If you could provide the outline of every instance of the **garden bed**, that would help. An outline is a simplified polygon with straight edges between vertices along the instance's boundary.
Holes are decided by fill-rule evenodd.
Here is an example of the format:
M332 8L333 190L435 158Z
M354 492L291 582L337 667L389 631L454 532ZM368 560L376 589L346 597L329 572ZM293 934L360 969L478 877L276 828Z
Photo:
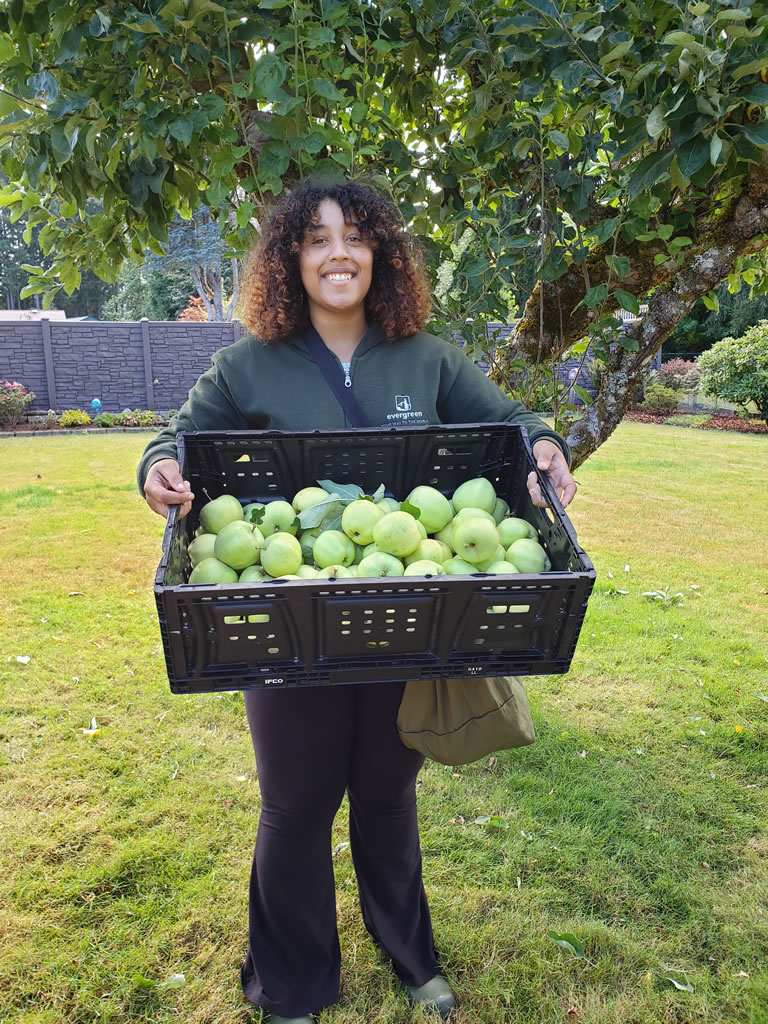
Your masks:
M624 419L634 422L687 426L697 429L719 430L759 434L768 434L768 425L756 415L745 419L737 415L713 415L704 417L700 414L688 414L677 412L672 414L654 413L639 409L633 409L625 414ZM684 423L686 419L690 420L689 424Z

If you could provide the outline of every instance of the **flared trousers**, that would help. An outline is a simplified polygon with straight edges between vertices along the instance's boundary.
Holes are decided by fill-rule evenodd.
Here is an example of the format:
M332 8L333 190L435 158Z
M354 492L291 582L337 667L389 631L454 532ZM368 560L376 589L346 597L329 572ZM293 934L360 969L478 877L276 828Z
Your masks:
M241 977L245 998L282 1017L315 1013L338 1001L341 959L337 928L331 828L346 790L349 800L350 842L364 924L375 943L390 957L396 974L406 985L422 985L438 972L430 916L423 884L417 821L415 782L424 757L402 745L395 725L404 683L374 683L245 692L245 703L256 759L262 802L249 888L249 946Z

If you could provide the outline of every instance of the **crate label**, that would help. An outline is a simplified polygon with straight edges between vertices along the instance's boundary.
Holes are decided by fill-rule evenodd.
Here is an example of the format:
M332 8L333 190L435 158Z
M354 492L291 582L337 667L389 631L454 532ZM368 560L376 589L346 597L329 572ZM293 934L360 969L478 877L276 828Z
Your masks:
M482 666L467 666L466 671L471 675L482 675L486 674L486 669Z
M285 681L283 677L276 677L272 678L265 678L264 681L265 685L272 685L283 684Z

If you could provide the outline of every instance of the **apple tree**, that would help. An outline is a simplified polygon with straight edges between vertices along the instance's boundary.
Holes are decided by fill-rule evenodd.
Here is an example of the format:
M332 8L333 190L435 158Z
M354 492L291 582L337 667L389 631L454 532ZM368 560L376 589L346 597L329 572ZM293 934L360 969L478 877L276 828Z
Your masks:
M592 353L603 367L596 401L556 417L580 464L609 436L627 409L644 367L696 300L748 273L757 289L764 283L762 254L768 243L768 3L760 0L387 0L383 3L216 0L86 0L78 5L39 0L11 0L0 12L0 167L7 180L0 201L38 230L44 261L29 269L28 294L73 290L86 266L112 281L124 260L149 248L162 255L174 216L189 218L202 204L220 213L233 252L241 251L257 229L261 210L287 184L315 170L365 178L390 193L423 243L436 283L435 331L461 330L475 356L487 349L487 323L509 319L511 294L523 309L512 335L489 354L496 381L523 398L526 379L549 373L568 355ZM617 309L637 312L642 302L649 309L621 332ZM104 211L96 217L83 214L89 196L101 199Z

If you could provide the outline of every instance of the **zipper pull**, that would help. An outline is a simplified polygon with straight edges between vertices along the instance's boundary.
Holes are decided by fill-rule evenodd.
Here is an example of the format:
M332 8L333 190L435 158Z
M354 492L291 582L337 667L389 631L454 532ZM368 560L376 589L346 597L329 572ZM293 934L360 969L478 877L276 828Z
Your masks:
M344 370L345 376L344 386L347 388L351 388L352 384L350 375L349 370L345 368Z

